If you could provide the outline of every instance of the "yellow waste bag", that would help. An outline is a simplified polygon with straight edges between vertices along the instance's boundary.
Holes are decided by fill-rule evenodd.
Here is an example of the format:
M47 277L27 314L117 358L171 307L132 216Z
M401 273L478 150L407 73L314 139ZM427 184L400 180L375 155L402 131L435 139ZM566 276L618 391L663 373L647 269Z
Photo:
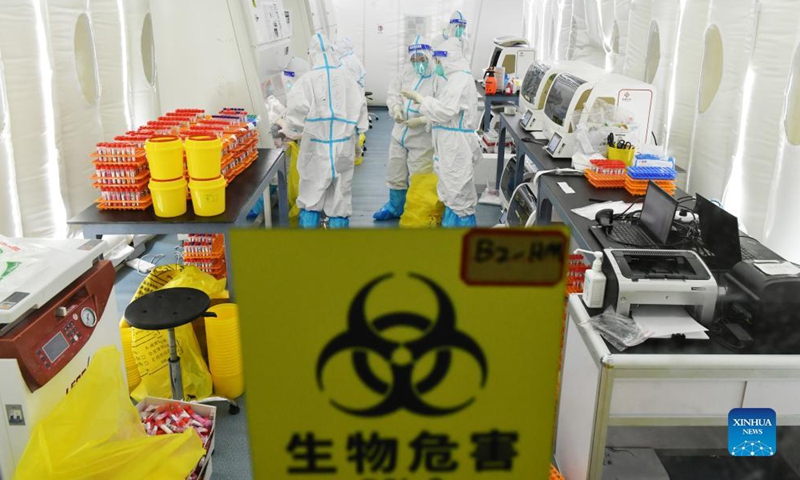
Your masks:
M287 190L289 206L289 214L290 226L297 227L298 225L300 208L296 204L297 198L299 194L299 173L297 169L297 164L299 153L299 143L291 141L286 144L285 153L289 159L289 170L287 176Z
M410 186L407 192L404 214L400 218L399 226L403 228L416 228L437 227L441 225L443 215L445 207L443 203L439 201L437 190L438 176L434 173L412 175L410 179Z
M366 135L363 133L361 133L359 137L359 144L363 151L364 143L365 145ZM356 158L355 161L355 165L359 165L363 163L363 152L362 154L362 155Z
M131 349L141 381L130 394L137 402L148 396L171 398L170 376L168 365L169 352L167 331L150 331L131 328ZM211 396L213 388L212 378L191 323L175 329L183 383L184 395L186 399L201 399ZM167 265L157 267L145 278L134 296L134 300L148 293L164 288L187 287L196 288L205 292L212 298L226 298L225 279L218 280L192 266Z
M51 413L35 425L31 438L16 470L14 479L81 480L96 480L185 479L192 471L205 453L200 437L191 429L181 434L148 436L143 428L138 412L129 399L118 350L111 346L98 350L92 358L86 371L75 386L56 406Z

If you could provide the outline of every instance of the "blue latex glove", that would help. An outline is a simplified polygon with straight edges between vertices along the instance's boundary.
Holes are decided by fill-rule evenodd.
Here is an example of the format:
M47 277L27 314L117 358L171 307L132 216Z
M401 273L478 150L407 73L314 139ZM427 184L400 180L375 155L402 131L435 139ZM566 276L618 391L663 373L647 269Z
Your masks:
M300 228L304 228L311 229L318 228L320 223L320 212L310 211L301 208L298 221Z
M349 228L349 217L329 217L329 225L331 229L342 229Z
M377 212L373 216L374 220L381 221L400 218L404 212L407 190L396 190L392 189L390 192L390 197L388 202Z

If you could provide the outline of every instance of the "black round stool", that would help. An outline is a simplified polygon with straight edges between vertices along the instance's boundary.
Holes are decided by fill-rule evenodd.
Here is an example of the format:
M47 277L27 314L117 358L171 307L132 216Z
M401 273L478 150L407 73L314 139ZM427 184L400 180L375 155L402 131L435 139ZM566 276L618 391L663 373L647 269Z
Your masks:
M174 328L187 324L200 317L216 317L215 313L206 311L210 305L210 297L204 292L198 289L181 287L158 290L142 296L129 304L125 311L125 319L132 327L144 330L167 330L169 347L169 363L172 399L184 401L183 392L180 359L178 355Z

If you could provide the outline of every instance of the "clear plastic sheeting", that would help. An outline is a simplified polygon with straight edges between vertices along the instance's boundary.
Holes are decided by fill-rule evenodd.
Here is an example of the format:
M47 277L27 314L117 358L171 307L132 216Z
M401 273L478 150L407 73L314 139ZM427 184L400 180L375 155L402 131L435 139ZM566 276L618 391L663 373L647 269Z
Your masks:
M688 0L684 3L679 32L677 36L677 48L676 61L672 78L672 93L669 106L671 112L668 116L668 136L666 140L667 151L675 158L678 165L683 168L688 168L690 146L699 86L699 81L702 61L704 37L710 0Z
M124 28L121 9L122 2L115 0L89 0L90 16L94 34L98 71L101 87L100 108L105 139L110 139L112 135L120 134L131 129L131 121L127 106L127 53L124 48Z
M54 104L56 116L56 144L58 148L62 185L62 193L69 218L92 204L97 195L89 180L94 170L90 156L95 144L103 140L100 112L100 81L98 77L94 36L88 14L88 0L50 0L47 5L48 27L48 37L52 51Z
M749 81L745 85L741 123L743 127L731 175L724 198L725 207L736 215L741 223L747 226L749 234L759 239L763 238L765 215L764 205L768 200L778 152L781 114L792 60L794 36L800 23L800 12L796 10L797 1L792 0L761 0L757 34L748 74Z
M777 160L773 174L766 214L764 241L767 246L791 261L800 263L800 225L800 217L797 213L797 205L800 205L800 189L796 186L800 177L800 34L798 34L791 52L793 56L790 65L790 74L785 86L784 102L780 118Z
M58 159L55 143L52 89L45 21L39 0L5 0L0 11L0 56L3 60L11 136L14 147L14 166L23 234L28 237L64 237L66 233L66 213L60 190ZM7 209L6 204L0 204L0 209Z
M606 58L606 53L604 49L598 9L595 0L573 0L573 14L569 46L567 56L569 60L583 61L601 68L605 68Z
M743 88L751 55L757 19L756 10L757 0L712 0L709 9L708 26L705 32L700 85L688 170L688 189L690 193L698 192L709 198L721 199L725 190L738 140L743 100Z
M158 117L161 113L161 109L157 89L157 69L153 35L153 27L149 0L125 0L120 2L124 6L123 15L127 42L128 92L131 120L134 128L143 125L148 121Z

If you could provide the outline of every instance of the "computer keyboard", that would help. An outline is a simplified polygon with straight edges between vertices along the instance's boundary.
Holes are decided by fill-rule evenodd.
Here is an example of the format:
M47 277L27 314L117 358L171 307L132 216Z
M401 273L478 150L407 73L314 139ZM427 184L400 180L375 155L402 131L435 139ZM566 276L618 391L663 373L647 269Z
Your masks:
M625 244L627 246L653 246L655 245L651 239L637 226L629 224L615 222L609 233L607 234L610 239L619 243Z
M757 260L758 258L755 254L755 253L747 249L747 248L743 246L740 248L741 254L742 261L743 260Z

